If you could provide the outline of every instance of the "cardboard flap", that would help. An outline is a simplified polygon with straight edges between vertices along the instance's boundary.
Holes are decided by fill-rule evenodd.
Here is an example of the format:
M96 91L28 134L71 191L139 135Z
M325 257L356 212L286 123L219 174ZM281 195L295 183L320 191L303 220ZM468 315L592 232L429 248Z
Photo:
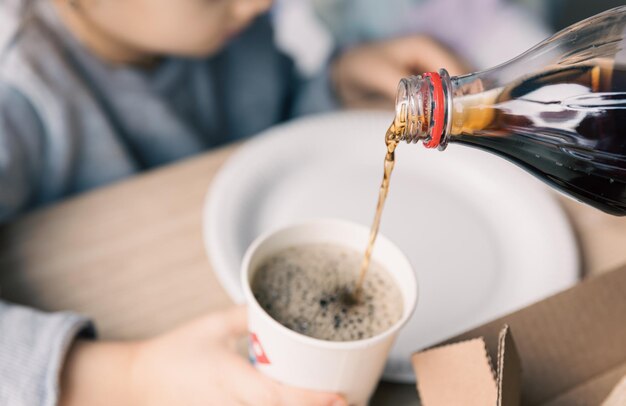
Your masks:
M417 378L417 388L423 406L476 406L495 405L497 400L497 387L492 367L482 337L416 353L411 357Z
M519 357L509 326L506 324L499 334L498 343L497 377L498 389L498 406L519 406L521 397L521 363Z
M616 386L613 390L609 396L602 404L602 406L621 406L626 405L626 376L624 376Z
M626 374L626 364L619 366L589 380L580 383L546 402L542 402L541 406L561 406L584 405L600 405L606 399L608 395L614 388L617 381Z
M488 405L507 406L519 406L521 386L521 363L509 328L506 324L499 333L498 342L497 365L495 375L490 357L486 350L485 341L482 337L446 345L416 353L411 357L417 378L417 388L423 406L445 406L449 405L482 406Z
M535 405L544 404L581 384L592 380L626 363L626 267L584 281L577 286L451 339L447 342L456 342L480 336L485 337L488 351L494 358L497 354L497 333L503 324L509 324L515 333L515 343L524 367L524 379L522 383L522 404ZM621 376L617 376L604 383L611 389L620 380ZM609 393L610 389L599 398L600 403Z

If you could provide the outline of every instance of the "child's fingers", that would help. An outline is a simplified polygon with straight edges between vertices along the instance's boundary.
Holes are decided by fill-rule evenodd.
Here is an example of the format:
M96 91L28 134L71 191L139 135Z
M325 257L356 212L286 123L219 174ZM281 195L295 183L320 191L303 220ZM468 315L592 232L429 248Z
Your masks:
M353 79L362 89L381 96L389 100L394 100L396 95L397 87L399 82L402 77L406 76L408 72L400 65L394 61L383 58L384 54L381 52L377 58L371 60L367 69L362 72L354 72ZM363 70L360 66L358 70Z
M247 317L247 308L243 305L238 305L218 314L218 325L221 326L220 331L222 337L227 338L236 338L244 335L248 332Z
M455 53L441 44L430 38L423 36L409 36L407 37L391 40L390 45L390 51L394 56L394 58L415 74L425 71L437 71L441 68L446 68L451 75L462 74L468 69Z
M247 331L247 316L246 307L242 305L238 305L222 311L213 313L197 319L185 325L178 329L179 332L184 332L184 334L194 334L207 336L220 340L227 340L239 337L245 335Z
M318 392L290 387L281 384L262 374L241 357L233 357L233 359L224 365L224 380L228 386L234 398L245 405L254 406L290 406L294 405L303 406L348 406L342 397L336 394Z
M279 386L278 391L280 395L280 406L298 405L301 406L347 406L347 402L338 394L319 392L291 387L283 385L277 384Z
M223 378L228 390L236 400L245 405L250 406L279 406L280 399L275 382L263 375L244 359L238 356L233 356L231 360L223 366Z

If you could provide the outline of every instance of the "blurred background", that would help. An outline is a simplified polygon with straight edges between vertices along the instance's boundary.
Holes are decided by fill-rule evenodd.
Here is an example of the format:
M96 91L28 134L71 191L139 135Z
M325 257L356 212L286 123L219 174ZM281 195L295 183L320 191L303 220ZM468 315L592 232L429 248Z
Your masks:
M620 0L468 0L389 0L382 2L378 0L277 0L273 12L276 29L276 39L282 49L295 59L300 70L306 77L319 73L333 51L364 41L382 39L409 33L423 33L434 37L462 56L477 70L497 65L519 54L551 34L576 22L598 13L625 4Z
M578 21L608 9L626 4L623 0L596 0L592 1L580 0L551 0L546 2L536 1L531 1L535 3L545 3L550 5L547 17L547 21L553 29L558 30Z

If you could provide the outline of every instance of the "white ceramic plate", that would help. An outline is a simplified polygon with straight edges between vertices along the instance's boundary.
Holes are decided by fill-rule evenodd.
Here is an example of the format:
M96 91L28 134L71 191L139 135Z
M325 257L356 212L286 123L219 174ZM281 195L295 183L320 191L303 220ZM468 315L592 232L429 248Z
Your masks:
M547 187L514 165L487 153L452 144L446 151L427 150L420 145L400 144L396 153L397 161L380 230L406 253L416 270L420 286L420 296L416 313L402 332L391 353L384 377L392 381L414 382L410 354L568 287L577 282L579 266L577 250L572 230L562 210ZM392 119L391 113L373 112L349 112L306 118L270 129L245 144L223 167L211 186L204 210L204 239L210 260L222 284L235 301L241 302L243 297L239 282L240 263L247 247L261 232L307 218L328 217L347 219L369 226L373 217L383 168L385 131Z

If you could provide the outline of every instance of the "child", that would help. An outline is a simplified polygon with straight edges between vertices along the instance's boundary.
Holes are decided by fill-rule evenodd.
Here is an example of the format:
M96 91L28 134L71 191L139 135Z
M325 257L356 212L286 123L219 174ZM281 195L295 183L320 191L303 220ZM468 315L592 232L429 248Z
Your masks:
M416 70L433 70L445 65L452 71L461 70L462 64L437 43L425 37L404 38L355 48L339 56L327 71L312 83L304 83L295 76L292 63L275 48L267 15L271 0L3 0L0 4L0 219L7 219L23 210L126 177L139 171L179 159L226 142L246 137L295 115L333 108L339 99L347 105L366 105L383 101L391 107L398 79ZM74 339L93 335L86 319L73 313L46 314L0 301L0 404L19 405L257 405L344 405L342 397L284 387L258 373L231 349L233 338L245 332L245 317L241 308L214 314L151 340L125 343Z

